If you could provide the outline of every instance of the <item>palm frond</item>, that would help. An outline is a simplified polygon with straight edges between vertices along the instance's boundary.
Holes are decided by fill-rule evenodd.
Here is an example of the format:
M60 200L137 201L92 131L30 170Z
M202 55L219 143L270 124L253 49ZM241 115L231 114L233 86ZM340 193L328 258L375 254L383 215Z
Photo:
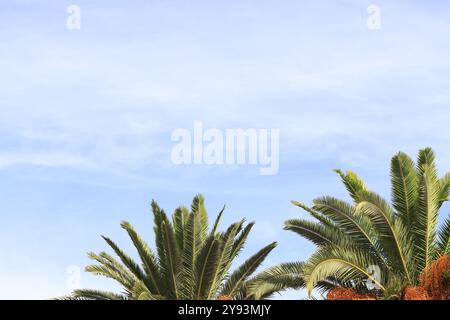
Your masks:
M213 228L211 232L213 234L215 234L217 232L218 226L220 222L220 221L225 209L225 204L223 207L216 218L215 222L213 226Z
M276 246L276 241L267 246L262 249L243 263L238 269L232 273L225 283L221 291L220 295L227 295L233 297L236 293L243 285L247 279L247 278L251 276L254 271L258 268L267 256Z
M377 262L369 252L353 247L337 247L331 246L321 248L309 258L303 269L306 287L308 294L311 295L313 289L319 281L324 281L331 276L337 277L344 281L353 281L360 282L369 279L379 286L383 290L385 289L383 285L385 279L378 279L371 274L368 269L371 266L377 265Z
M237 257L240 252L244 246L247 238L250 232L254 225L254 222L251 222L242 229L237 237L234 242L230 258L232 260ZM244 221L243 219L241 222L241 226L243 225Z
M312 210L311 208L304 204L298 201L291 201L292 204L301 208L310 214L310 215L323 224L327 226L334 227L335 227L335 225L333 221L325 216L320 212Z
M403 224L401 219L396 219L394 212L387 202L380 196L373 192L367 192L355 209L361 214L370 218L375 229L379 231L383 254L388 254L390 263L388 266L395 268L405 275L410 282L413 279L411 273L414 268L412 258L413 243L408 228Z
M105 236L101 236L113 250L120 259L122 262L135 277L140 280L145 279L145 275L143 271L137 263L129 256L116 245L112 240Z
M417 210L417 216L414 227L415 234L416 254L417 263L421 271L422 270L427 269L435 254L434 247L439 204L438 205L439 193L439 185L435 166L426 164L421 166L422 176L419 186L419 196Z
M208 294L207 299L213 298L214 294L216 294L222 283L231 265L232 259L231 260L232 251L234 244L234 240L236 235L238 231L241 227L243 222L239 222L231 225L226 232L220 235L222 243L222 247L220 253L217 258L218 268L216 268L215 273L211 282L210 291Z
M314 200L312 209L320 212L335 222L336 226L342 230L346 234L357 244L363 247L368 251L372 252L376 255L380 262L386 264L385 260L383 256L378 233L373 227L372 222L368 216L364 215L358 214L353 205L332 197L322 197Z
M210 294L210 290L214 285L214 278L220 265L219 258L221 251L223 248L223 244L220 238L214 235L210 235L206 240L205 243L196 260L196 280L197 278L196 288L195 299L207 299Z
M417 204L418 192L418 177L414 162L409 156L404 153L400 152L391 159L391 183L392 203L397 215L402 221L405 226L410 227L412 226L414 220L415 208Z
M281 292L287 289L299 289L304 287L303 270L304 263L298 262L293 262L291 263L284 263L270 268L260 273L248 281L248 291L247 295L251 296L257 300L269 298L271 296L275 293Z
M422 176L424 169L427 166L435 167L435 156L434 151L430 148L428 147L423 149L419 150L418 154L417 167L419 177L419 181Z
M176 208L172 216L173 225L175 236L179 251L183 251L184 231L184 225L187 221L184 221L184 216L183 211L184 211L182 207L177 207L179 208Z
M203 243L207 237L209 225L208 221L208 217L204 204L204 197L201 195L196 195L193 200L192 203L191 207L191 211L197 216L200 227L200 238Z
M358 202L359 196L365 192L369 190L368 189L363 180L355 173L349 170L347 170L345 174L340 170L336 169L335 172L338 173L341 178L341 179L350 195L355 202Z
M302 219L291 219L284 222L284 230L292 231L309 240L318 246L334 244L338 245L339 244L348 244L351 242L351 238L349 237L343 232L338 228L317 223Z
M154 294L161 295L163 294L162 281L158 264L155 257L153 253L146 242L140 237L129 222L125 221L121 223L122 228L126 230L135 247L137 250L144 267L147 277L141 279L147 286L150 291Z
M72 297L76 299L93 300L128 300L128 297L124 295L106 291L95 290L87 289L77 289L79 290L74 290Z
M441 255L450 255L450 218L447 218L444 222L440 229L438 237L437 250L438 254Z
M132 292L132 298L135 300L165 300L164 296L158 295L153 294L143 282L139 281L135 283L135 285Z
M188 217L184 232L184 246L182 256L182 263L181 280L180 287L181 293L185 299L187 299L194 296L194 290L196 283L196 277L194 269L196 264L196 258L201 248L199 232L199 226L196 222L196 217L192 212Z
M450 184L450 172L447 172L439 181L439 207L441 207L443 203L449 200Z
M154 220L154 224L153 231L154 229L156 249L159 264L161 268L167 269L167 260L165 256L164 242L163 233L163 227L162 229L163 222L168 222L167 216L163 210L162 210L154 199L151 204Z
M166 222L162 222L162 232L163 236L164 246L165 255L167 263L161 268L162 276L169 281L170 285L169 297L175 299L179 299L180 297L178 278L180 267L180 263L179 254L173 229L171 225Z
M89 265L85 267L85 271L91 273L95 275L99 275L116 280L118 282L125 288L128 290L131 290L136 280L136 277L120 263L115 259L108 254L102 251L99 255L89 251L88 256L89 258L96 261L100 263L100 265Z

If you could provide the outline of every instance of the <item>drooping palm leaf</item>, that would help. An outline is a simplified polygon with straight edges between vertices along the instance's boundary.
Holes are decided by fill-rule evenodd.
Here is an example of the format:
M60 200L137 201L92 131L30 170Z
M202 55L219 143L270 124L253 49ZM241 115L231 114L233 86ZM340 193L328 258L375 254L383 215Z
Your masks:
M98 290L84 289L79 289L74 291L71 297L76 299L93 300L128 300L128 297L124 295L111 292Z
M437 254L440 255L450 255L450 218L447 218L441 227L439 233L438 237L437 250Z
M368 279L372 281L382 289L384 289L384 279L378 279L372 276L368 269L369 266L378 265L376 260L368 251L359 250L355 247L344 247L326 246L321 248L309 258L304 267L304 277L308 294L311 294L313 289L318 282L326 280L328 277L333 276L337 277L344 281L363 281Z
M270 268L262 272L252 279L249 280L248 290L248 294L252 296L256 299L268 298L275 293L281 292L287 289L299 289L304 287L303 270L304 263L298 262L294 262L292 263L284 263Z
M130 272L132 272L137 279L144 279L146 278L144 273L140 266L128 255L122 250L110 239L108 237L102 236L102 237L114 251L115 253L120 259Z
M319 223L317 223L303 219L291 219L284 222L284 230L292 231L309 240L315 244L319 246L334 244L351 244L351 238L344 233L338 228L334 226L329 226Z
M370 219L364 215L358 214L354 206L333 197L322 197L314 200L312 209L320 212L335 222L336 226L342 230L346 234L356 243L367 250L374 253L381 263L387 264L380 249L380 245L379 236L376 229L374 229Z
M136 277L120 263L108 254L103 252L98 255L91 252L87 254L89 258L98 262L98 265L89 265L85 267L85 271L91 273L95 275L99 275L116 280L118 282L125 288L125 290L131 291L136 281Z
M262 249L242 264L237 270L233 272L225 283L222 289L220 294L232 297L244 284L247 278L250 277L261 264L268 255L276 246L276 241L267 246Z

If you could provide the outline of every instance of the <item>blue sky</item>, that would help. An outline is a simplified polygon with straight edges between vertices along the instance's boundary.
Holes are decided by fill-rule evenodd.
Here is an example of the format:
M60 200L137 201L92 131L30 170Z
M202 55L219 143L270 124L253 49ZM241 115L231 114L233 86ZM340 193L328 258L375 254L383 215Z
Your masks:
M314 250L308 242L282 230L283 220L303 215L289 202L296 199L308 203L315 197L325 194L347 197L332 168L356 170L374 190L389 197L389 158L400 149L414 156L419 148L430 145L435 149L441 174L450 168L450 111L450 41L450 6L444 1L250 1L246 0L214 1L19 1L0 2L0 233L0 298L48 298L68 293L66 268L71 265L87 265L86 252L107 249L98 235L107 234L127 249L132 248L119 226L120 220L128 220L152 243L152 220L149 205L153 197L169 212L182 203L188 205L195 193L204 193L211 216L227 205L223 226L243 217L258 221L241 258L246 257L274 239L280 244L264 265L304 259ZM212 128L280 128L280 168L277 175L261 176L256 166L175 166L170 162L171 132L178 128L192 129L195 119ZM75 3L81 7L81 30L71 31L66 28L66 7ZM368 30L366 8L372 3L381 7L381 30ZM115 288L108 282L82 273L82 287ZM287 292L283 298L301 298L304 292Z

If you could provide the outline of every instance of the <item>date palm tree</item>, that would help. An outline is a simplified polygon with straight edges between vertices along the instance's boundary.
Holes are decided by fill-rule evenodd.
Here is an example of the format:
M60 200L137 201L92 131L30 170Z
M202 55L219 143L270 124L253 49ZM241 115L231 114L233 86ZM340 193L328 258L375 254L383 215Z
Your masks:
M284 228L294 232L311 241L317 246L317 250L305 263L287 264L270 269L262 276L259 284L253 283L252 292L258 297L260 290L306 287L309 294L316 288L327 290L334 287L350 287L360 292L372 291L385 298L398 295L398 291L406 285L417 285L422 272L428 269L432 261L443 255L450 255L450 220L448 215L438 232L438 213L443 203L449 199L450 173L438 179L434 153L429 147L419 151L417 165L407 154L400 152L393 157L391 163L391 180L392 206L375 192L371 191L359 177L351 171L343 172L336 170L352 199L351 203L328 196L315 199L311 207L297 201L292 203L310 214L315 221L303 219L293 219L285 222Z
M117 281L123 288L122 294L97 290L75 290L69 299L100 299L105 300L154 299L252 299L251 294L246 290L251 280L251 276L267 256L275 247L277 243L271 243L252 256L233 272L230 273L231 264L241 251L254 224L245 224L244 220L234 223L223 232L217 231L224 208L220 213L209 231L208 216L204 206L204 198L199 195L194 198L190 209L181 206L175 210L170 220L164 211L153 201L152 206L156 247L155 252L149 247L128 222L122 222L121 226L128 234L141 261L137 263L108 237L102 237L112 249L119 260L105 252L88 254L97 264L87 266L86 271L96 275L100 275Z

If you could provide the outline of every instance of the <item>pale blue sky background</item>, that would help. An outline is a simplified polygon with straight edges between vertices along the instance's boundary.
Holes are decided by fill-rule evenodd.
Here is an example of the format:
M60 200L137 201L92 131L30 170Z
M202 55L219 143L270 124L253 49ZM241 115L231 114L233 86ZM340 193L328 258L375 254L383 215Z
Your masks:
M0 1L0 253L0 298L48 298L68 293L66 268L70 265L87 265L86 252L107 249L98 234L108 234L126 249L131 249L128 239L119 226L121 219L129 220L152 243L152 217L148 206L153 197L169 212L180 204L188 204L195 193L204 193L210 214L214 214L227 203L224 225L244 217L257 223L242 258L247 257L265 244L278 239L279 246L265 263L266 267L279 262L306 259L314 247L299 237L282 230L282 221L302 214L289 203L294 199L309 203L314 197L325 194L345 197L345 193L332 169L339 168L356 170L373 189L389 197L389 157L400 149L414 155L420 147L431 146L437 151L440 173L450 169L450 92L450 7L447 1L269 1L265 0L191 1L55 1ZM170 161L170 133L177 128L192 128L193 120L202 120L206 128L280 128L280 174L273 176L260 176L258 167L173 166ZM382 30L371 31L366 28L367 6L377 3L382 9ZM81 31L68 31L66 7L77 3L82 9ZM110 282L84 274L80 280L83 287L110 288ZM288 292L284 298L303 298L304 292ZM449 214L446 206L442 215Z

